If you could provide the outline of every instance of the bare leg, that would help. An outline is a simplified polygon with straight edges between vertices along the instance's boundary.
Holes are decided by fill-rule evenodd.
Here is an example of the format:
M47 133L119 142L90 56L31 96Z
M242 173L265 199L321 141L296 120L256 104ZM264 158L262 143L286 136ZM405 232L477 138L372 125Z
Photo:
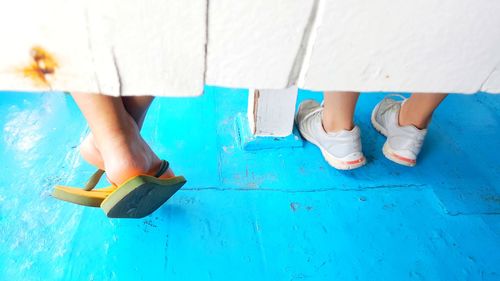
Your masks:
M159 168L161 161L142 138L139 133L139 128L136 122L126 110L121 98L112 97L101 95L85 94L73 93L72 95L89 124L93 135L93 139L96 146L101 155L108 178L114 183L118 184L133 176L140 174L155 174ZM161 177L169 177L173 176L173 172L169 170Z
M148 109L152 102L154 98L153 96L131 96L129 97L123 97L121 98L125 108L132 117L136 122L139 128L142 128L143 123Z
M401 108L399 116L399 123L401 126L412 125L420 129L427 128L430 122L432 115L434 111L444 99L448 94L434 93L413 93L410 98L406 100Z
M353 118L356 104L359 96L359 92L324 92L324 108L322 122L323 122L323 126L326 132L333 132L343 130L352 130L354 126Z
M146 115L146 113L154 98L155 97L149 96L132 96L130 97L121 97L121 100L126 110L132 117L135 121L139 129L141 129ZM104 163L100 152L95 145L92 133L90 133L83 141L80 146L80 152L83 158L89 163L101 169L104 169Z

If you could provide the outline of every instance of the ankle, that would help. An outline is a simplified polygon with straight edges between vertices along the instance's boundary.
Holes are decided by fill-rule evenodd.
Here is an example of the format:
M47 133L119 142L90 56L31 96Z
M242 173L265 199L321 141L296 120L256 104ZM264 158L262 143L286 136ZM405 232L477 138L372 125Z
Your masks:
M133 119L127 114L121 117L124 119L113 126L108 126L103 130L94 132L93 130L92 133L94 146L100 151L103 151L102 147L112 147L112 144L120 144L126 147L129 143L133 143L140 135L139 129L137 125Z
M334 121L334 120L327 122L326 123L324 119L322 119L322 126L325 132L330 133L332 133L344 130L350 131L354 128L354 124L352 120L343 120L339 122L340 121Z
M105 168L109 179L116 184L120 184L133 176L142 175L150 175L153 169L155 161L151 159L152 157L146 153L129 147L120 147L118 145L112 156L105 157Z
M116 184L120 184L131 177L139 175L154 175L159 167L161 162L140 135L136 134L127 136L122 135L111 137L104 142L99 148L103 155L105 169L110 180Z
M422 115L417 113L404 103L402 103L399 113L399 117L398 121L400 126L414 126L420 130L425 129L427 128L430 122L430 118L423 118Z
M136 136L140 136L140 130L137 124L132 117L128 114L124 115L126 116L122 116L123 120L120 122L120 126L119 126L115 128L109 128L108 132L109 136L117 139L122 138L130 139Z

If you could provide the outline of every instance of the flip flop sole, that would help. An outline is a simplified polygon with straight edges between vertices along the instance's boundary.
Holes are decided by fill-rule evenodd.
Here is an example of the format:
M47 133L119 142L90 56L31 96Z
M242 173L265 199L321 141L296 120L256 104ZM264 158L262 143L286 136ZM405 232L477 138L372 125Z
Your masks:
M100 206L109 218L142 218L154 212L181 188L186 182L185 178L181 176L165 179L160 179L149 176L137 176L127 181L110 194L102 202Z
M52 196L60 200L73 203L80 205L92 207L99 207L105 198L116 189L113 187L108 187L100 189L90 190L92 191L86 191L80 188L71 187L65 186L56 186L52 192Z

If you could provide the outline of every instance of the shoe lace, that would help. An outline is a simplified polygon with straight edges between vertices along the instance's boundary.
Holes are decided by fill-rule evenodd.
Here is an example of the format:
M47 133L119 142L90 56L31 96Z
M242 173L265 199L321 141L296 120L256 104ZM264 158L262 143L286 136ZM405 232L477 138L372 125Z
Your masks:
M403 99L403 101L407 99L406 97L401 94L389 94L385 96L384 99L386 99L392 97L399 97L402 101Z
M308 119L309 117L319 113L320 115L323 110L323 103L322 101L321 106L305 115L304 118L304 119Z
M385 114L387 111L392 110L397 106L398 106L399 103L392 103L381 111L381 114ZM400 98L403 102L407 99L406 97L400 94L389 94L384 97L384 100L392 97L396 97Z

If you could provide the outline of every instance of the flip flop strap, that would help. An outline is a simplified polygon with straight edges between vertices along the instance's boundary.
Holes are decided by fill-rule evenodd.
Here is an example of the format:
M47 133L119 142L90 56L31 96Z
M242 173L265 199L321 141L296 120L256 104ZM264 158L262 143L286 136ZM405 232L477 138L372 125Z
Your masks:
M90 178L83 189L86 191L90 191L94 189L95 187L99 182L102 176L105 172L104 170L98 169ZM169 166L169 162L165 160L162 160L159 171L155 174L155 177L159 177L165 173L168 170Z
M90 178L86 184L84 188L85 191L90 191L95 188L96 184L97 185L105 171L100 169L98 169Z
M159 171L153 176L158 177L160 177L162 175L168 170L169 166L169 162L165 160L162 160L162 161Z

